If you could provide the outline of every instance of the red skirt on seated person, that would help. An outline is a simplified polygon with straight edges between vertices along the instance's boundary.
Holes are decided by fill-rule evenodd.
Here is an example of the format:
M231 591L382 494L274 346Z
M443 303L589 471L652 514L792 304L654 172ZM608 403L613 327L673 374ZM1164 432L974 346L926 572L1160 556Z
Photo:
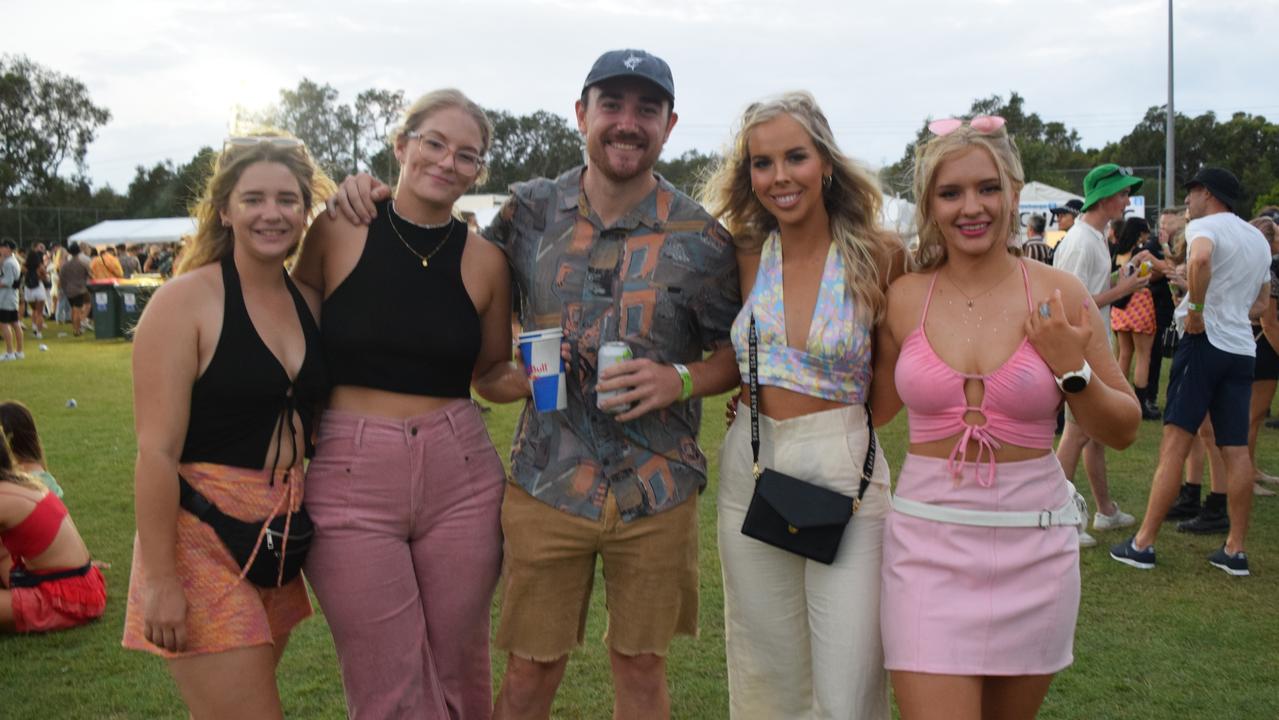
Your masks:
M33 587L16 587L11 590L15 625L17 632L46 632L71 628L86 624L102 616L104 612L107 598L104 578L97 567L91 567L82 575L43 582ZM31 575L37 577L42 573L38 571L26 571Z

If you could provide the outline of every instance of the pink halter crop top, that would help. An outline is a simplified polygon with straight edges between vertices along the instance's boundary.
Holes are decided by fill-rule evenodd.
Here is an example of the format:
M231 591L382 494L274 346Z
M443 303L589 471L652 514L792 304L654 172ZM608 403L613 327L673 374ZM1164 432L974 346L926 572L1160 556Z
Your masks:
M832 243L825 263L805 348L801 350L789 346L786 333L782 275L782 256L779 235L775 231L764 241L755 285L731 327L731 336L743 382L748 378L749 329L751 314L755 316L758 335L758 375L760 385L770 385L821 398L849 404L865 403L872 375L870 328L858 319L851 295L847 292L844 265L838 249Z
M977 474L978 483L985 487L993 486L995 470L994 452L1005 442L1028 448L1052 449L1057 415L1063 396L1051 371L1026 338L1003 364L987 375L962 373L950 367L936 353L923 330L938 274L934 273L918 326L903 342L895 369L896 389L908 412L910 442L929 442L960 435L949 457L949 468L957 480L966 460L969 441L975 441L979 448L976 463L986 462L984 478L980 468ZM964 390L968 379L982 380L984 393L980 406L968 406ZM978 411L986 418L983 425L970 424L963 418L968 411ZM1027 271L1023 262L1021 266L1028 304L1033 311Z

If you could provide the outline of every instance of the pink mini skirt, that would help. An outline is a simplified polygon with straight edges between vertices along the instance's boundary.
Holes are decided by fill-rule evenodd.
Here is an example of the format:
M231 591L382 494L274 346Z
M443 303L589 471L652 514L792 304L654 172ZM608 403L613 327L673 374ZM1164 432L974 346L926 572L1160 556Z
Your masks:
M1080 596L1080 577L1077 529L1072 526L1043 529L976 527L921 519L893 511L885 523L882 574L881 619L886 668L890 670L966 676L1006 676L1052 674L1070 665ZM957 483L945 460L908 454L899 475L896 493L902 497L933 504L973 510L1020 511L1059 508L1067 499L1063 472L1054 454L1031 460L997 464L994 483L988 488L978 483L977 465L965 462Z

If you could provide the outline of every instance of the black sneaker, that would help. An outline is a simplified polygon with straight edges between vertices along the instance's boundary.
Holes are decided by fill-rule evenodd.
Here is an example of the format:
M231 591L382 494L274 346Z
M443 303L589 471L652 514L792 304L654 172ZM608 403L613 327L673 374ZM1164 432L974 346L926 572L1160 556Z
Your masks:
M1230 528L1230 521L1227 513L1220 511L1211 511L1206 508L1198 515L1192 519L1177 523L1177 532L1195 534L1227 534Z
M1138 569L1146 570L1153 569L1156 564L1155 547L1151 545L1143 550L1138 550L1133 546L1134 536L1112 547L1109 554L1112 559Z
M1177 500L1165 517L1165 521L1188 520L1197 517L1201 512L1200 487L1196 485L1183 484Z
M1147 399L1141 402L1141 414L1143 420L1158 420L1162 419L1162 414L1159 408L1155 402Z
M1250 575L1246 553L1241 551L1232 555L1228 553L1224 545L1209 556L1208 560L1211 565L1220 569L1232 576L1241 577Z

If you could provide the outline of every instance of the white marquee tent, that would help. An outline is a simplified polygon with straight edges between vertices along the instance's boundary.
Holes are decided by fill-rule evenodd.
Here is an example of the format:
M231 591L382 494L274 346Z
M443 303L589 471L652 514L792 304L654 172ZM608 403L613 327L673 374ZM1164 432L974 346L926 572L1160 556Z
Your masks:
M129 245L163 243L177 243L184 236L195 234L196 226L193 218L186 217L131 220L112 220L104 221L70 236L69 241L96 246L124 244Z

